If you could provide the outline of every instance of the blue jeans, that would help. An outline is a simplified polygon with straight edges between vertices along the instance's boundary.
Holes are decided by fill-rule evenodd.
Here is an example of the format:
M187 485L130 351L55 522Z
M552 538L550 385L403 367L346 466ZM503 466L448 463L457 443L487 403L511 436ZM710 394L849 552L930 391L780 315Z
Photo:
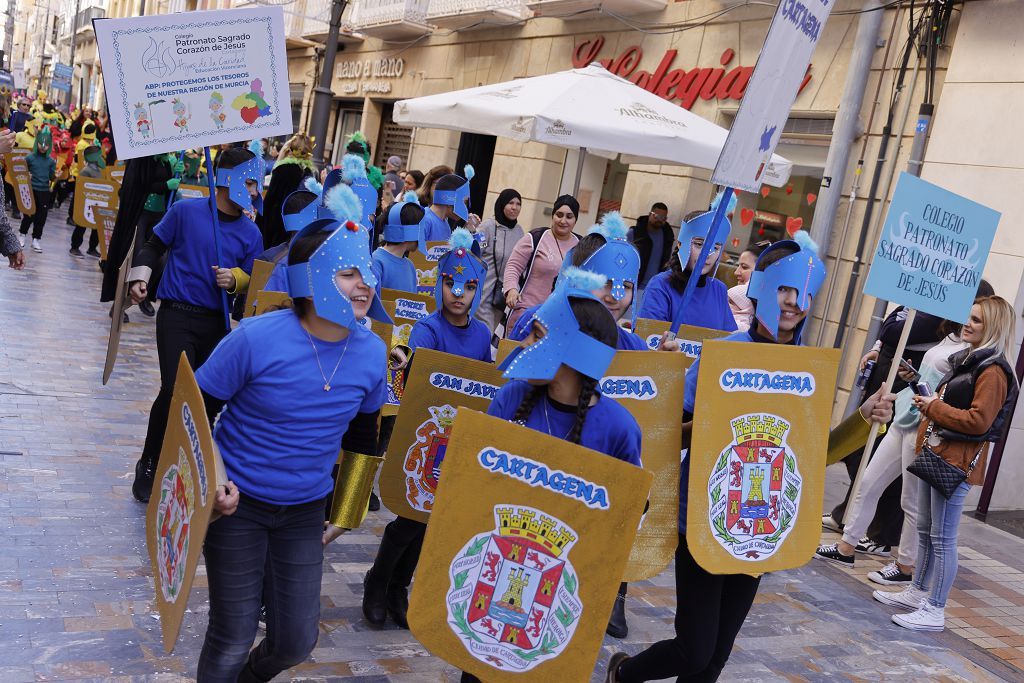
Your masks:
M914 586L920 590L930 592L928 601L933 607L944 608L958 569L957 546L957 536L963 504L970 487L966 482L961 483L948 500L937 490L923 480L915 479L918 486L918 514L917 525L919 544L914 582Z
M305 660L317 642L323 555L322 540L325 504L323 499L292 506L271 505L243 494L235 514L217 520L209 526L204 547L210 598L209 622L198 665L197 682L268 681L280 672ZM250 648L257 634L260 606L267 606L267 631L265 639L250 653Z

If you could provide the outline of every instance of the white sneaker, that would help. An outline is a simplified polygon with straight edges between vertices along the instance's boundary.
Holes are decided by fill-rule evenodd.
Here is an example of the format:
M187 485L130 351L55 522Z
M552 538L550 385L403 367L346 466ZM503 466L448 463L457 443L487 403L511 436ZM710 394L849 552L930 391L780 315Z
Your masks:
M822 524L823 528L839 533L843 532L844 525L837 522L830 513L822 515Z
M925 600L916 611L906 614L894 615L891 620L898 625L908 629L920 631L944 631L944 608L934 607Z
M26 238L25 234L21 233L18 234L18 240L19 244L23 249L24 247L26 242Z
M924 601L928 594L927 592L916 588L913 584L906 586L902 591L892 592L877 590L873 591L872 595L875 600L884 604L914 610L918 609Z
M37 253L42 253L41 243L39 239L32 239L32 249Z

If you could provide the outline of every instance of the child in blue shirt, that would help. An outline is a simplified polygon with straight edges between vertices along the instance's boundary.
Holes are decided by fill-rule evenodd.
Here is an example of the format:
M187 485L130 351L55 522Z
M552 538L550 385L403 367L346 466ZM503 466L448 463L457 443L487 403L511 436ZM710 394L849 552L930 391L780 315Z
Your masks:
M420 241L421 225L424 215L424 210L418 203L415 193L408 192L402 201L392 205L386 214L383 232L384 242L382 246L374 250L372 256L374 272L382 287L412 293L417 292L417 273L414 265L408 257L409 252L416 250Z
M409 340L409 348L413 355L406 364L402 352L395 350L399 368L404 366L407 374L418 348L428 348L480 361L491 362L490 333L485 324L473 317L481 301L481 287L487 268L472 252L473 237L466 229L456 228L449 242L451 249L438 261L438 274L435 296L438 306L437 311L414 324ZM388 615L402 628L407 628L408 590L418 561L426 526L420 522L399 516L386 527L373 565L365 577L362 608L367 620L376 625L384 624Z
M673 678L712 681L717 680L730 655L734 641L755 598L760 579L746 574L724 575L710 574L695 561L689 549L686 534L686 519L689 483L689 460L688 456L682 463L680 479L679 538L675 561L677 608L674 624L676 638L661 641L632 657L620 652L612 655L606 680L610 683L626 683ZM778 241L760 255L747 294L755 304L755 322L748 331L731 333L723 341L798 344L811 301L825 279L825 270L816 253L816 247L805 233L798 233L797 240ZM689 449L700 360L687 371L684 403L683 448ZM868 400L880 403L888 401L891 416L891 396L882 398L880 392Z
M727 289L723 283L714 277L730 228L729 220L723 218L714 238L714 244L702 269L691 299L685 311L681 309L683 294L711 225L718 199L708 212L695 212L688 215L680 227L676 258L672 259L670 270L653 276L644 292L639 317L733 332L737 327L729 305Z
M150 411L148 428L142 455L136 464L132 493L139 502L148 502L158 459L163 441L180 353L184 352L193 368L200 368L227 332L220 290L235 294L245 292L254 259L262 250L262 237L257 226L242 211L253 209L252 192L257 192L263 178L261 160L248 150L233 147L217 156L217 191L212 199L218 213L221 262L217 260L210 197L175 202L156 226L152 235L142 247L129 276L131 300L137 304L145 300L151 273L166 252L167 260L157 291L161 304L156 321L156 335L161 379L159 392Z
M360 520L345 517L344 510L365 510L367 500L332 500L329 522L324 521L325 503L349 481L332 481L332 470L342 449L346 459L365 459L376 447L377 418L386 395L384 343L357 321L368 315L387 318L374 295L367 231L353 221L316 220L299 233L289 251L289 291L295 307L243 320L219 345L195 376L203 392L226 405L213 431L230 483L217 491L214 507L222 516L210 524L203 547L210 590L210 619L198 666L197 680L267 680L304 659L317 642L324 547ZM262 604L267 608L267 637L253 649ZM372 477L376 468L370 467L364 476Z

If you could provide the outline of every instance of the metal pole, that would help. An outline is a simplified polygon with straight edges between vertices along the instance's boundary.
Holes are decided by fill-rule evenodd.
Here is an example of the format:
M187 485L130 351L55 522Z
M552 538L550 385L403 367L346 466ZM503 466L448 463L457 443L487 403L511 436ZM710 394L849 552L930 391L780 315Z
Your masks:
M879 47L878 40L884 14L880 0L866 0L860 16L848 73L841 100L823 173L823 182L819 191L809 235L819 244L821 254L828 254L835 216L840 202L852 145L861 132L859 119L874 54Z
M71 31L70 35L71 43L71 47L69 63L71 68L70 84L70 88L68 92L68 111L71 112L71 104L74 93L73 81L74 79L74 70L78 21L81 0L76 0L74 14L71 20ZM80 78L80 85L78 103L78 108L81 109L82 103L82 87L84 87L84 67L83 72Z
M314 136L314 163L318 169L323 166L323 156L327 134L327 129L331 106L334 96L331 86L333 81L335 62L342 15L348 0L333 0L331 18L319 84L314 90L313 112L311 118L310 135Z
M587 148L583 147L579 148L577 167L575 173L574 187L572 195L578 200L578 195L580 187L582 174L583 170L583 166L587 156Z

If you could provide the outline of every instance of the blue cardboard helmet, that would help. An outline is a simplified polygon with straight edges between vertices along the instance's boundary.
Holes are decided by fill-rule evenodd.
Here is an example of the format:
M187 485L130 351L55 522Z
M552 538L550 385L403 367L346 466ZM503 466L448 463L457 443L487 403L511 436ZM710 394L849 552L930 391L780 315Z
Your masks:
M411 203L419 207L417 195L412 192L407 192L401 201L393 204L388 211L383 232L384 240L391 243L412 242L420 243L422 231L419 221L410 225L402 223L401 216L403 208Z
M282 205L281 214L285 231L291 233L297 233L310 223L324 217L320 199L315 193L305 189L298 189L287 195ZM311 200L301 211L294 213L285 213L285 208L291 199L297 195L308 195Z
M606 280L600 275L570 266L559 279L559 283L554 292L537 311L534 319L545 327L547 334L532 345L515 349L499 366L506 379L549 380L554 377L559 367L564 364L597 381L602 377L613 359L616 351L615 347L606 345L582 331L571 307L570 298L586 298L597 301L590 291L604 286Z
M377 279L373 272L368 247L368 235L363 227L353 221L347 221L341 224L331 219L319 219L306 226L295 239L323 231L330 231L331 235L311 256L308 262L288 265L288 291L290 298L307 297L312 298L317 315L351 330L359 326L360 322L355 317L351 301L337 285L335 275L341 270L353 268L358 270L365 283L373 292L368 316L376 320L387 323L392 322L376 294Z
M626 240L628 230L619 212L610 212L589 230L588 234L601 234L607 242L581 264L581 268L605 276L606 280L612 282L611 295L617 301L621 301L626 295L626 283L632 283L635 289L639 277L640 257L636 248Z
M230 200L243 210L254 210L258 213L262 213L262 194L265 168L263 159L254 155L253 157L241 164L229 169L217 168L215 179L215 186L228 189ZM246 182L250 180L257 182L257 197L251 196Z
M483 283L486 277L487 268L472 252L471 248L474 242L472 234L464 228L456 228L449 241L451 249L438 261L438 274L434 292L438 308L443 307L443 283L446 278L452 278L451 291L456 296L462 295L466 284L473 283L477 285L470 307L470 316L474 315L482 300Z
M780 287L794 288L797 292L797 304L801 311L807 311L826 277L826 269L816 252L816 246L802 230L794 240L782 240L774 243L759 256L758 265L771 253L783 248L799 250L773 263L762 270L755 269L751 274L747 289L748 298L756 300L755 317L771 334L773 338L777 338L779 320L781 313L778 303L777 292ZM805 320L795 330L795 343L799 343Z
M452 206L454 213L463 220L469 220L468 202L470 197L470 182L475 175L475 169L470 165L464 166L465 177L465 181L453 190L439 190L435 189L433 192L433 203L441 205ZM449 174L455 177L460 178L455 174Z
M682 221L677 241L678 246L677 257L683 270L687 271L690 254L691 244L694 239L705 239L712 225L714 216L723 194L719 192L708 211L696 216L690 221ZM727 239L731 230L731 224L726 215L722 219L715 233L712 237L712 244L721 246L716 262L721 259ZM733 212L738 201L734 193L725 214Z
M378 202L377 190L369 182L366 170L366 163L361 156L349 153L343 156L341 167L332 171L340 174L339 180L348 184L362 203L363 211L358 220L367 230L372 232L374 228L374 219ZM327 189L325 181L325 195Z

